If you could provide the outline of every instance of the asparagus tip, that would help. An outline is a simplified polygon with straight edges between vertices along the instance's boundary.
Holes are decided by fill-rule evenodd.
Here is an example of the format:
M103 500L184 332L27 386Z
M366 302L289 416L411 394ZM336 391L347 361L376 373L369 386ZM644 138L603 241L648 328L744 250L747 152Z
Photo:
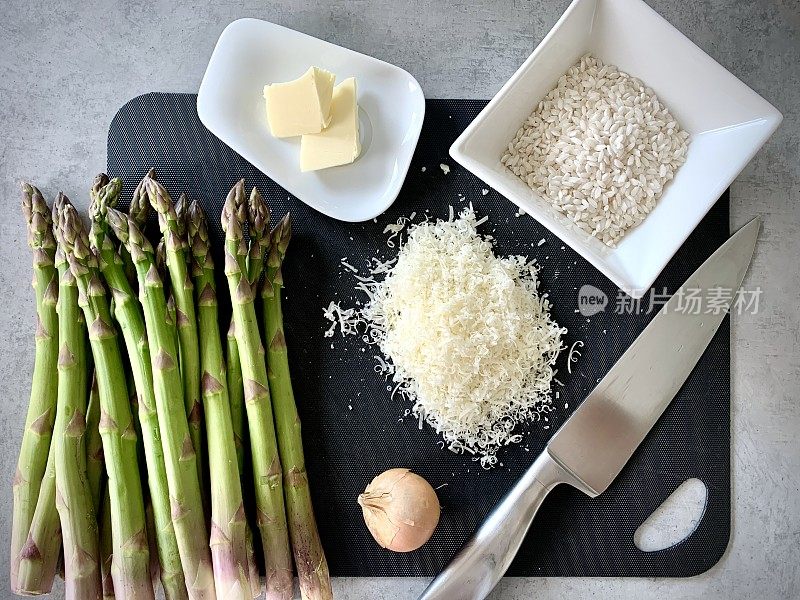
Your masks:
M150 210L150 206L145 188L147 180L151 179L156 180L155 169L151 169L139 183L134 190L131 202L129 208L129 214L140 229L144 225Z
M268 240L267 235L269 231L270 219L270 211L268 205L264 200L257 188L253 186L248 203L248 219L250 236L255 245L259 246L262 253L268 244Z
M109 183L109 178L107 174L102 172L97 174L93 180L91 191L97 194L103 187Z
M285 255L289 243L291 238L292 232L291 214L288 211L273 231L271 235L272 243L276 245L281 255Z
M221 222L222 226L227 238L233 240L240 240L243 236L243 226L247 219L247 208L244 201L244 179L240 179L231 189L228 194L222 209Z

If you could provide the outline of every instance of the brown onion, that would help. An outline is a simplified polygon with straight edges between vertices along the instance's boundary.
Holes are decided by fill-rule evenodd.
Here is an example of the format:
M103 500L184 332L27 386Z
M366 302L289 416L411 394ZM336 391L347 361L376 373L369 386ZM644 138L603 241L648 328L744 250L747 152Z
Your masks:
M366 524L373 537L382 547L398 552L407 552L415 550L428 541L436 527L440 516L440 508L436 492L425 479L402 467L388 470L374 478L363 493L358 498L358 502L361 506Z

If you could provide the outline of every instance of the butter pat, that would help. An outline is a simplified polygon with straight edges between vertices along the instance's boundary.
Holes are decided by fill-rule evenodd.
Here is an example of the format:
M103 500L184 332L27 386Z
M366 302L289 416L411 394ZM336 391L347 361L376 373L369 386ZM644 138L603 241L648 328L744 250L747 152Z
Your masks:
M352 163L360 154L359 128L356 81L352 77L343 81L333 89L331 105L331 121L329 126L320 133L302 135L300 152L301 172L312 171Z
M281 138L321 132L330 122L331 116L330 111L335 75L317 67L312 67L303 75L294 81L271 84L264 87L267 116L272 135Z

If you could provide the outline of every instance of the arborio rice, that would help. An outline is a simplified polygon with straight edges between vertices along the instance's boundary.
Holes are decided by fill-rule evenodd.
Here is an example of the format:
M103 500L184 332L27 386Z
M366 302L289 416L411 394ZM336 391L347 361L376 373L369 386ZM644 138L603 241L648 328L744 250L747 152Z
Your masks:
M639 224L653 208L677 170L685 161L689 137L652 91L639 80L587 54L560 78L556 87L544 98L518 131L501 158L502 163L584 231L612 247L633 227Z

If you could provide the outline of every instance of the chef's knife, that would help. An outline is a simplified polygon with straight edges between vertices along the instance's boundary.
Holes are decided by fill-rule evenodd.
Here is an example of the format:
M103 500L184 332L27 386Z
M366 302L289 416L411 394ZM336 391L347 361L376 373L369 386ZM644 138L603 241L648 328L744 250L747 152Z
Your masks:
M482 600L494 588L514 558L544 497L559 483L569 483L594 498L607 489L689 376L722 322L741 284L752 257L759 228L759 219L754 219L738 231L696 270L666 304L562 427L557 431L541 454L439 576L426 589L418 600ZM707 298L713 295L716 302L689 306L688 296Z

